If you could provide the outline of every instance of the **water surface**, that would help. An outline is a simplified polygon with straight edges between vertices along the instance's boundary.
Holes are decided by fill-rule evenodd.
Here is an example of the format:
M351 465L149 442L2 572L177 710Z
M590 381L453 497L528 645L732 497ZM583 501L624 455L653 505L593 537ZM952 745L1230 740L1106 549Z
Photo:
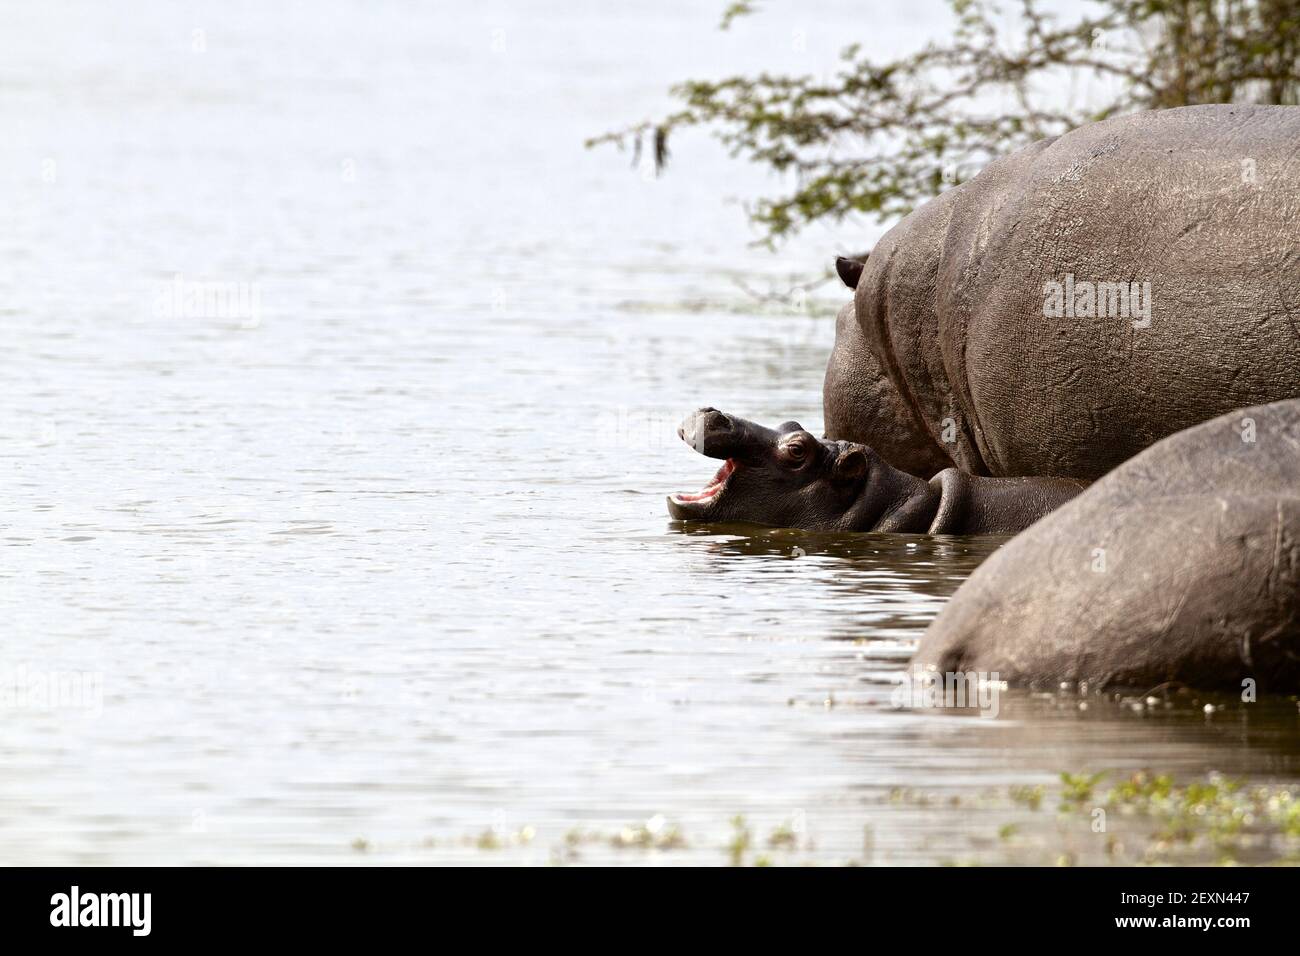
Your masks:
M699 404L820 429L820 383L843 290L782 295L838 253L868 247L880 229L865 223L810 235L776 255L754 248L738 203L781 185L727 159L702 135L675 143L675 171L660 179L638 174L615 152L583 152L582 138L664 108L663 88L680 77L785 65L821 71L848 38L888 53L939 20L938 3L863 17L858 3L820 3L799 22L789 10L719 34L710 4L417 5L336 0L320 4L144 3L122 17L93 2L29 8L0 35L0 185L9 219L0 238L0 474L2 668L7 679L84 674L91 690L71 702L8 698L0 728L0 862L63 864L589 860L724 863L737 814L759 835L788 825L805 860L922 863L1016 856L996 834L1012 818L1095 855L1098 842L1004 800L1009 787L1051 783L1059 770L1210 772L1286 782L1296 777L1295 706L1237 708L1206 717L1200 699L1145 705L1010 693L998 718L896 711L889 695L920 630L997 541L907 536L815 536L753 528L689 529L668 521L663 495L701 484L714 468L675 439L675 423ZM256 292L256 315L187 308L167 296L177 277ZM686 846L616 850L617 834L647 822L686 834Z

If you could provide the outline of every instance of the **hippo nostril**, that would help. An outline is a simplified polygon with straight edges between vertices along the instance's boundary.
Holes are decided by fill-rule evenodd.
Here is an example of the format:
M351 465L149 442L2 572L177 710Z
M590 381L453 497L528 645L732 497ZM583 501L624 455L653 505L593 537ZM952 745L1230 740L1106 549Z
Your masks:
M712 432L721 432L730 431L732 427L732 423L728 416L721 412L715 409L711 409L707 414L703 416L703 423L708 430Z
M697 452L708 457L725 458L731 454L736 444L746 433L749 424L742 419L734 419L712 407L701 408L687 416L678 429L678 436Z

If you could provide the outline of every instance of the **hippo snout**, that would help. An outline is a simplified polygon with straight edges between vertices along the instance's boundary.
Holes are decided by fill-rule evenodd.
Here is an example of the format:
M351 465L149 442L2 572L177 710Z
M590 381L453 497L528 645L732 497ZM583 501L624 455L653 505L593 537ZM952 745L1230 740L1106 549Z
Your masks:
M707 457L718 459L733 458L742 463L753 463L765 460L771 453L779 436L777 432L736 416L728 415L712 407L704 407L686 417L678 430L679 437L697 452Z
M688 416L679 427L678 432L679 437L699 453L711 457L726 457L719 445L731 437L734 430L733 422L727 415L714 408L708 407L700 409Z

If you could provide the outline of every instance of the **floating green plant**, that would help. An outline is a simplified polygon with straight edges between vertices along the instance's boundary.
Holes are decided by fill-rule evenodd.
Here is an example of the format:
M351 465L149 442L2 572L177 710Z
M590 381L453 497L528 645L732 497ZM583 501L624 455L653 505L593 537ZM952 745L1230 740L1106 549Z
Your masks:
M1168 774L1139 771L1122 776L1104 772L1062 772L1053 784L1020 784L955 794L894 787L883 796L879 812L888 817L892 809L959 807L967 814L957 826L971 846L937 861L945 865L1130 865L1184 863L1231 865L1300 863L1300 784L1247 784L1216 774L1181 781ZM660 814L614 829L571 828L549 852L549 862L560 865L584 862L589 851L608 861L611 852L634 864L646 853L694 850L680 862L709 862L712 852L734 866L830 864L862 865L877 862L876 832L889 829L876 814L865 824L863 844L850 858L834 859L819 855L800 813L767 829L756 829L743 814L730 817L726 839L688 837L681 827ZM421 841L415 848L427 851L461 848L488 852L522 848L532 843L537 831L528 825L513 833L490 827L473 836ZM378 847L360 836L350 843L353 851L378 855L396 847ZM987 819L996 829L994 839L978 820ZM1042 812L1048 798L1055 799L1056 812Z

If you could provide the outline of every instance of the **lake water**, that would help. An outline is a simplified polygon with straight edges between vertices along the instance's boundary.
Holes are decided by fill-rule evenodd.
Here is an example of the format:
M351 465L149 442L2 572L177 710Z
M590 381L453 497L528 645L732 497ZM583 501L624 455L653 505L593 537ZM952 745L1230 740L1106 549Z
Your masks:
M29 6L0 32L0 185L8 218L0 237L2 315L0 646L0 863L726 862L738 833L783 859L863 862L1032 861L1100 853L1086 818L1063 821L1005 798L1010 788L1051 785L1059 771L1222 773L1285 783L1300 774L1291 702L1203 711L1202 699L1136 701L1006 693L997 718L895 710L890 693L920 630L998 540L878 536L825 537L750 528L688 529L667 520L664 494L701 485L714 468L675 439L675 423L700 404L820 429L820 382L843 289L783 294L842 252L866 249L882 230L868 223L815 232L775 254L751 247L741 203L781 184L728 160L706 136L682 137L664 178L638 174L616 150L584 151L583 138L663 110L671 81L765 67L823 70L850 39L887 56L943 23L938 1L864 14L849 1L772 12L719 33L713 4L573 4L155 3L118 13L94 2Z

